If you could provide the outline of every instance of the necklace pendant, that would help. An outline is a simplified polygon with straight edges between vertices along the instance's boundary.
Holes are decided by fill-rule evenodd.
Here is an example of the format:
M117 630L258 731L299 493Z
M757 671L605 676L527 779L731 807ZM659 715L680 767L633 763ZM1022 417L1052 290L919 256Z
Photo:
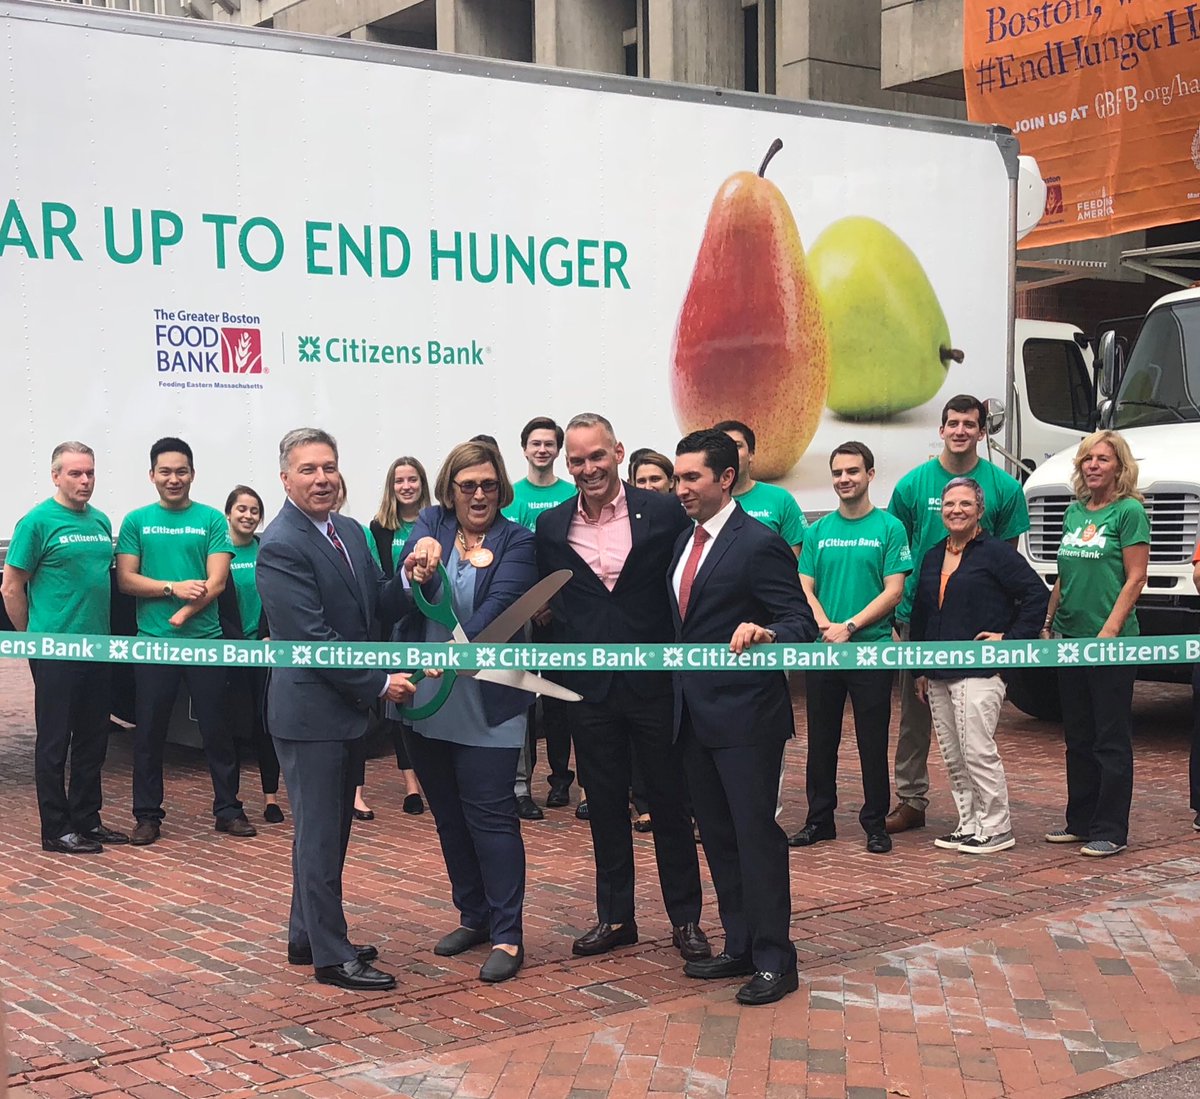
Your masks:
M494 557L492 551L481 545L467 553L467 559L470 564L477 568L486 568L492 564Z

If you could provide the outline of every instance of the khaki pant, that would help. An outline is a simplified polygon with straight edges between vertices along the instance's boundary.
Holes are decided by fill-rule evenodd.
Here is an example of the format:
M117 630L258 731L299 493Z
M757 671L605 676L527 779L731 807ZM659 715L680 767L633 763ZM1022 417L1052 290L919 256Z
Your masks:
M899 689L901 701L900 723L895 756L895 793L899 802L922 812L927 810L929 785L928 758L931 740L931 720L929 707L916 696L914 688L914 672L902 670L899 674ZM898 620L895 624L899 641L910 641L910 624Z
M959 814L957 831L978 836L994 836L1011 831L1008 791L1004 769L995 742L995 731L1007 687L999 675L986 677L966 677L958 679L930 679L928 691L933 724L949 776L952 794Z

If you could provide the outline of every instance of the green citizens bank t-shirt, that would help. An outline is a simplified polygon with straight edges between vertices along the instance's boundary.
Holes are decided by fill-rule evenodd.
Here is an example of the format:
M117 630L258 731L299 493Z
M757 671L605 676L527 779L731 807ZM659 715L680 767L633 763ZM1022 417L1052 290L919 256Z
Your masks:
M578 491L573 483L560 478L547 488L533 485L525 478L514 484L514 499L512 504L502 510L502 514L507 518L531 530L536 529L536 522L540 513L574 497Z
M883 591L885 577L912 571L913 566L906 533L900 521L880 508L874 508L866 516L849 520L836 511L821 517L807 530L799 559L799 573L813 578L815 593L831 622L845 622L861 611ZM864 627L854 635L854 640L869 641L891 638L891 617Z
M113 557L111 523L103 513L88 504L80 513L50 498L37 505L17 523L7 554L7 562L28 574L29 630L33 632L108 634L110 625L110 573Z
M1096 637L1110 614L1125 580L1122 549L1128 546L1150 542L1149 522L1143 504L1132 498L1124 498L1093 511L1077 500L1069 506L1064 517L1063 535L1057 557L1060 585L1060 603L1054 622L1054 627L1066 637ZM1131 611L1120 632L1120 636L1132 636L1140 633L1136 613Z
M745 512L779 534L790 547L802 544L808 524L801 509L791 493L777 486L757 481L752 490L733 497Z
M401 552L415 526L415 521L406 523L402 521L394 533L391 549L393 575L399 570ZM361 524L364 531L369 551L376 564L383 568L374 534L369 524Z
M259 549L259 540L254 539L246 546L233 546L233 556L230 568L230 577L233 584L239 610L243 638L257 639L262 612L262 603L256 587L256 566Z
M215 508L193 502L184 510L174 511L155 503L129 513L122 522L117 544L117 553L139 557L141 575L168 583L204 579L207 575L207 556L217 553L234 554L234 548L229 539L225 517ZM212 602L178 629L168 621L185 603L176 596L137 599L137 618L139 635L153 637L220 638L217 602Z
M927 551L947 536L941 513L941 496L946 484L955 477L964 476L977 480L983 491L986 505L981 527L995 537L1006 540L1015 538L1027 531L1030 525L1027 505L1019 482L990 461L981 458L967 474L950 474L936 457L912 470L902 478L893 491L888 510L901 521L908 535L912 557L913 570L905 586L904 596L896 611L896 620L910 622L913 599L923 557Z

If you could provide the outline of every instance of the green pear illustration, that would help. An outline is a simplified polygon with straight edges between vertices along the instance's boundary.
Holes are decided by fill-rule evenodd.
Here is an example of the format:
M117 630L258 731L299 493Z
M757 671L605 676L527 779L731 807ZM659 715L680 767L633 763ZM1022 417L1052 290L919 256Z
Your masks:
M870 217L852 216L833 223L817 238L808 254L808 265L823 311L830 342L830 382L827 405L836 415L855 420L885 419L922 404L934 397L945 381L950 362L962 363L964 354L951 346L949 327L932 285L916 255L889 227Z

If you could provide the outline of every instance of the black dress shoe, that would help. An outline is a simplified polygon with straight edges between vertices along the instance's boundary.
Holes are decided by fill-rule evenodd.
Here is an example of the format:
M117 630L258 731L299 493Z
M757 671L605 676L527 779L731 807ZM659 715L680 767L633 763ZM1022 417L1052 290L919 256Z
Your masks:
M741 958L722 952L713 957L687 962L683 968L684 975L699 979L716 979L749 975L755 972L753 961L749 957Z
M635 832L644 834L653 832L653 823L651 818L645 819L635 819L633 823L633 828Z
M542 809L536 805L532 797L525 795L516 798L518 816L524 820L535 821L544 819L544 813Z
M361 810L356 807L353 810L353 819L360 821L371 821L375 819L375 815L373 810Z
M673 946L678 949L684 961L694 961L711 958L712 954L711 946L704 932L695 921L673 928L672 937Z
M215 818L214 829L218 832L244 838L257 836L257 829L243 816L232 818Z
M395 977L374 968L368 963L356 959L336 966L316 967L314 971L318 982L356 991L383 991L393 989L396 983Z
M568 806L570 801L569 785L552 784L548 795L545 804L547 808L558 808Z
M755 973L751 978L736 994L736 999L739 1003L752 1006L769 1004L778 1001L784 996L798 989L798 972L794 968L782 974L760 971Z
M271 803L266 805L263 812L264 820L268 823L281 823L284 819L284 815L281 808L278 804Z
M798 847L806 847L822 841L836 839L836 830L833 825L808 823L788 840L789 846Z
M517 952L515 956L495 946L480 970L480 979L486 982L495 983L504 981L516 975L524 960L523 946L518 945Z
M299 946L289 942L287 951L289 964L299 966L314 964L311 946ZM372 962L379 957L378 949L373 945L351 945L356 952L358 960L365 963Z
M490 941L490 931L486 929L472 929L461 926L440 939L433 949L435 955L447 957L459 954L473 947Z
M405 814L414 815L419 815L424 813L425 807L422 797L419 793L405 795L402 806L402 810Z
M619 946L633 945L638 942L638 930L635 922L629 921L615 928L610 924L601 922L572 943L572 953L577 956L592 956L606 953Z
M130 837L124 833L108 829L101 824L95 828L78 834L92 841L106 845L121 845L130 843Z
M73 854L93 854L103 852L103 847L100 842L90 839L84 834L76 832L70 832L56 838L42 838L42 849L47 852Z
M876 854L885 854L891 852L893 845L892 837L886 832L874 832L867 835L866 845L866 849L869 853Z

